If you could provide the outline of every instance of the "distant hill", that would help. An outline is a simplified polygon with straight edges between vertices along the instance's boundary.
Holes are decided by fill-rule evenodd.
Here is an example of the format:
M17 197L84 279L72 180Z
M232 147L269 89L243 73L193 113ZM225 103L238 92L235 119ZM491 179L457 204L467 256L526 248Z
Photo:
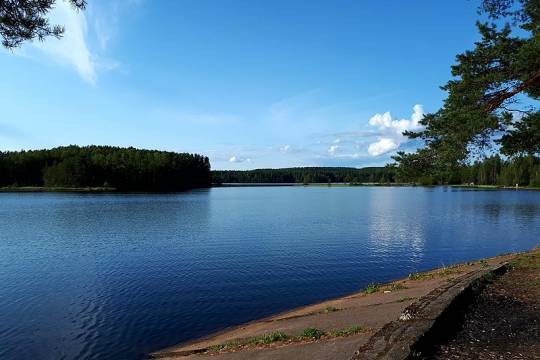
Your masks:
M212 182L216 184L229 183L326 183L330 182L347 183L383 183L394 182L394 174L393 170L385 167L368 167L364 168L334 167L300 167L296 168L266 169L259 169L243 171L236 170L228 171L222 170L212 171Z

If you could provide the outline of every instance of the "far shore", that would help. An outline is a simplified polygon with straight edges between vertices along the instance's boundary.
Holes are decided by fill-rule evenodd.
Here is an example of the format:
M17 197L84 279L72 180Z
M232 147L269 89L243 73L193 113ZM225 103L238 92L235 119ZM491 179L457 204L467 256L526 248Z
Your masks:
M521 187L498 185L480 185L464 184L442 185L427 185L408 183L353 183L335 182L333 183L230 183L212 184L211 187L287 187L295 186L293 187L445 187L471 189L486 190L515 190L540 191L540 187L536 187L520 186ZM113 187L57 187L35 186L8 186L6 187L0 187L0 193L7 193L11 192L15 193L50 192L60 192L105 193L124 193L124 191L120 191ZM128 191L125 193L171 193L170 192ZM186 189L186 191L195 190L196 189ZM181 191L172 193L181 193Z
M7 187L0 187L0 192L116 192L116 189L113 187L56 187L34 186L11 186Z

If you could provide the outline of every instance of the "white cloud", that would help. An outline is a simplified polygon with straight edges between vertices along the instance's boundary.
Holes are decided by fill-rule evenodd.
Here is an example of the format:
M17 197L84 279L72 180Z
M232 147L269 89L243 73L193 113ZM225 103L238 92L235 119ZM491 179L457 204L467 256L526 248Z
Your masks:
M95 59L90 51L86 40L87 28L87 24L85 16L83 12L74 10L69 3L65 1L56 1L55 8L50 11L50 23L55 25L60 24L66 28L62 38L58 39L50 37L43 42L37 41L32 42L31 44L41 50L55 61L64 65L72 66L84 80L92 84L96 83L96 64Z
M339 146L337 145L333 145L329 147L328 152L328 153L332 154L332 155L336 153L336 152L339 148Z
M251 159L249 158L245 158L234 155L229 158L229 162L234 163L240 163L247 162L251 162Z
M369 121L369 125L377 127L380 135L375 143L371 143L368 147L368 153L373 156L379 156L398 149L400 145L408 141L407 137L403 135L403 131L417 131L422 130L423 127L419 123L424 116L423 106L418 104L413 107L413 114L411 115L411 119L394 120L389 112L374 115Z
M280 151L283 153L287 153L291 150L291 146L287 144L285 145L284 145L280 147Z
M393 139L389 138L382 138L377 141L378 142L373 143L368 146L368 153L373 156L378 156L389 152L397 149L400 146Z

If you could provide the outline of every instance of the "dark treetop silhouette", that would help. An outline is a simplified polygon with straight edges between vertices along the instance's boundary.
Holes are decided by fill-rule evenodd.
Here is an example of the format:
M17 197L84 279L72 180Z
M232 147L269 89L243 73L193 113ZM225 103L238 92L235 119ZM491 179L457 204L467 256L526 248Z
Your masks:
M35 186L58 187L110 187L123 191L177 191L193 188L210 186L211 177L209 159L201 155L105 146L69 146L45 150L10 152L0 152L0 186Z
M47 19L47 15L57 0L0 0L0 34L2 37L2 45L8 49L12 49L21 45L22 42L35 39L36 38L41 41L46 37L51 36L60 38L64 32L63 25L51 25ZM84 10L86 5L86 0L68 0L76 10Z

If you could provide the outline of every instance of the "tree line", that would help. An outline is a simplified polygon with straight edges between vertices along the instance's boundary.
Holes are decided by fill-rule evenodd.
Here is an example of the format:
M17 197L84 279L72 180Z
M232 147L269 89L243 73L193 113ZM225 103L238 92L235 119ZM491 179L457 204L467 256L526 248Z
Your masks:
M335 183L387 183L394 182L394 169L383 167L352 168L342 167L299 167L297 168L267 169L261 169L242 171L237 170L227 171L212 171L212 182L217 184L228 183L326 183L332 182Z
M451 184L466 184L485 185L514 186L517 184L521 186L540 187L540 159L533 156L526 156L502 159L498 154L487 158L482 161L477 161L471 164L465 165L455 169L449 174L435 174L418 172L416 168L411 172L411 167L395 167L397 181L409 183L418 183L424 185Z
M195 154L180 153L152 150L145 150L107 146L66 146L47 150L15 151L0 152L0 186L86 187L100 187L113 188L120 191L179 191L192 188L211 186L210 162L207 157Z

